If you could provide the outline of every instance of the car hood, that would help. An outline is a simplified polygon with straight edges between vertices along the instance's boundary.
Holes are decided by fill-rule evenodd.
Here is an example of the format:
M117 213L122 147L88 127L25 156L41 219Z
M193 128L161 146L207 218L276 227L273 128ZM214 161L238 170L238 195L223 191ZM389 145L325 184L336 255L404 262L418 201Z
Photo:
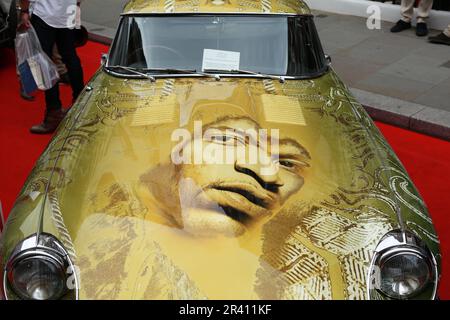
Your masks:
M332 71L317 79L280 82L251 78L225 78L220 81L207 78L160 79L153 83L146 80L116 78L100 71L91 81L35 167L13 212L33 203L42 210L32 218L16 219L11 223L36 224L37 230L54 234L63 242L79 269L81 299L366 299L366 277L373 250L383 235L394 229L410 229L425 240L434 253L438 256L438 242L425 206L399 161L365 112ZM279 160L261 167L262 154ZM251 162L252 151L260 156L257 162ZM274 171L269 168L275 162Z

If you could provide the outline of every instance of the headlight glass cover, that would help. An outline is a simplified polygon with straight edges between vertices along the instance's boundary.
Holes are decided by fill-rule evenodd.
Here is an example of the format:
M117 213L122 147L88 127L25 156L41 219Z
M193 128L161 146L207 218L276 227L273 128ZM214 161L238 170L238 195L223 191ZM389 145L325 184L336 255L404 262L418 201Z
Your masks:
M71 276L68 272L74 269L71 259L61 243L52 235L43 233L38 235L32 235L18 244L9 259L4 273L5 293L7 299L16 298L30 300L53 300L73 297L77 299L78 287L76 279L75 288L68 288L68 277Z
M425 288L432 278L430 266L426 259L417 254L409 253L391 255L380 265L380 290L389 297L396 299L406 299L419 293Z
M397 299L401 300L408 299L436 299L439 275L436 259L423 241L417 236L409 231L401 230L394 230L385 235L375 249L368 276L368 299Z
M61 298L65 292L66 284L65 285L66 279L63 267L60 262L48 256L40 255L27 257L16 262L8 273L8 282L15 293L22 299L45 300L49 300Z

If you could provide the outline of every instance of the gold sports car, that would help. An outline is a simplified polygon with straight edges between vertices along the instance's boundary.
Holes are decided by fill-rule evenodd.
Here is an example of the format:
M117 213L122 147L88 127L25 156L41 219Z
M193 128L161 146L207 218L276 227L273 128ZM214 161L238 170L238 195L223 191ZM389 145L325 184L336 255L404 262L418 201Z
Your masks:
M92 78L33 169L7 221L0 244L1 298L11 299L435 299L440 273L441 258L438 239L425 205L400 162L362 107L336 75L323 51L309 8L299 0L134 0L126 4L115 39L101 69Z

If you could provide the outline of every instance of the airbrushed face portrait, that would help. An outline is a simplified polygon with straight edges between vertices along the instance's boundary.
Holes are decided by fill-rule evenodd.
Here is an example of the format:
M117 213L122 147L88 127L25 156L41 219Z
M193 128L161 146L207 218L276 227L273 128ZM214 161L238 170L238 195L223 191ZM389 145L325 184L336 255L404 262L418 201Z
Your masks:
M304 184L304 172L311 166L311 155L301 143L278 129L264 129L251 117L244 115L220 117L208 123L196 121L193 132L185 129L174 135L180 141L172 152L170 166L160 167L159 182L153 180L155 176L154 169L142 176L141 180L158 199L171 199L180 206L171 206L167 213L179 227L195 235L210 235L221 234L229 236L240 236L253 226L266 222L279 212L288 199L300 190ZM172 197L163 194L165 190L157 187L162 182ZM165 177L160 174L166 172Z

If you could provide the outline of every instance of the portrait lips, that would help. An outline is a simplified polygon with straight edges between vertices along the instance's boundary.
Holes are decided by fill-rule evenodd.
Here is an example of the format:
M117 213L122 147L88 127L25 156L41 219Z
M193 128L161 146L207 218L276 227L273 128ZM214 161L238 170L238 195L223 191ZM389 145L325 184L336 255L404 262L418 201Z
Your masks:
M257 218L267 215L271 209L275 206L278 201L278 197L276 195L260 189L249 183L225 183L221 182L208 185L204 190L210 199L217 202L217 203L223 210L226 215L236 221L246 224Z

